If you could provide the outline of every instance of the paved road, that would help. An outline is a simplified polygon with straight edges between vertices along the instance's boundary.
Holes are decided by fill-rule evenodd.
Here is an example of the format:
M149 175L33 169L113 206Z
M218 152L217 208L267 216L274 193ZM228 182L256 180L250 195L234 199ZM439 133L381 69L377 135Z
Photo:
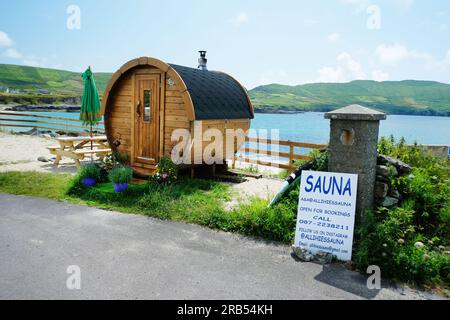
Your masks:
M325 266L295 261L291 256L289 247L241 237L196 226L162 221L141 216L123 214L35 198L0 194L0 299L366 299L420 299L426 297L421 293L410 290L387 288L377 291L367 290L364 276L345 270L339 265ZM75 264L81 268L81 290L67 290L66 283L68 276L67 267Z

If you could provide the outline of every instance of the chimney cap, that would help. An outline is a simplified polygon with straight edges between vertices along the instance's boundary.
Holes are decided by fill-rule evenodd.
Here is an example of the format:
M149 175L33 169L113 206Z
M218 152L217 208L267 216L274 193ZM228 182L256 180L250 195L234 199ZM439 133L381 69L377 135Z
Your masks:
M207 62L208 61L206 57L206 52L208 51L202 50L199 51L200 55L200 58L198 60L199 65L198 66L199 69L207 71Z

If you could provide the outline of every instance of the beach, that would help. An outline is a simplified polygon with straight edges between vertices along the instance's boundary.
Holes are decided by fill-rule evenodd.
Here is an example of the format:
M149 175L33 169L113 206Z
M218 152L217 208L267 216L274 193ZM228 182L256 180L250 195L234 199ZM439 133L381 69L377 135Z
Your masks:
M54 156L51 155L46 147L59 145L55 139L38 136L14 135L0 132L0 172L17 171L30 171L56 173L68 173L75 174L77 169L72 159L62 159L57 169L53 164ZM47 158L48 162L42 162L37 159L41 157Z

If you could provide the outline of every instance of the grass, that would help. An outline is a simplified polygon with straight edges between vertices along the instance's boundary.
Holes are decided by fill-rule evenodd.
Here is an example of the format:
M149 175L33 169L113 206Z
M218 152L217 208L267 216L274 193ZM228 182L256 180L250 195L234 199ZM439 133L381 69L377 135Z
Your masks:
M0 192L47 198L54 200L86 205L103 209L149 216L165 220L169 220L196 224L223 231L239 233L243 235L261 237L267 240L280 241L287 243L291 242L294 236L295 224L295 210L281 203L273 208L267 208L267 201L255 198L230 211L225 210L225 203L232 200L233 193L229 185L210 180L195 180L187 178L182 178L175 184L165 185L154 182L138 185L130 185L129 189L119 194L114 192L112 183L102 183L93 188L86 188L78 178L64 174L9 172L0 174Z
M46 198L57 200L63 200L67 199L66 193L68 189L69 183L73 176L69 174L46 174L34 172L29 172L25 173L21 172L8 172L6 173L0 173L0 192L18 195L22 195Z
M348 83L318 83L293 86L274 84L262 86L252 89L249 93L256 110L277 112L282 111L329 111L353 103L357 103L392 114L440 115L449 117L450 113L448 102L450 98L450 85L431 81L394 81L386 82L364 81L359 80Z

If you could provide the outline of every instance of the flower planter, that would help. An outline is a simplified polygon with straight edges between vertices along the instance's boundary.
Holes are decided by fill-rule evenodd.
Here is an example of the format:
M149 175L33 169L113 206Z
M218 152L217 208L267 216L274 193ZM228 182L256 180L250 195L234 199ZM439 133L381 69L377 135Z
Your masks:
M128 187L128 183L114 183L114 190L118 193L125 191Z
M89 187L92 187L96 185L96 179L94 178L84 178L83 180L82 178L82 182L85 186Z

